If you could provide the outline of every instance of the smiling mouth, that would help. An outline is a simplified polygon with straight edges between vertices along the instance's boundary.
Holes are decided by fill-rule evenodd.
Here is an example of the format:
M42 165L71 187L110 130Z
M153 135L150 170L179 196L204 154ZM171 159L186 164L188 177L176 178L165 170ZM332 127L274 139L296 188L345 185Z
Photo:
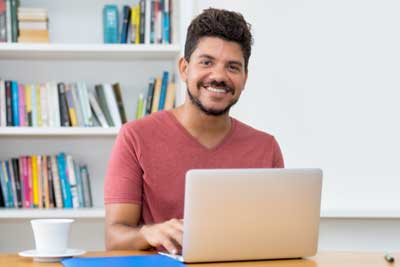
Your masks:
M210 92L217 93L221 94L232 93L233 96L233 90L231 88L227 87L216 87L211 85L209 86L205 85L200 87Z

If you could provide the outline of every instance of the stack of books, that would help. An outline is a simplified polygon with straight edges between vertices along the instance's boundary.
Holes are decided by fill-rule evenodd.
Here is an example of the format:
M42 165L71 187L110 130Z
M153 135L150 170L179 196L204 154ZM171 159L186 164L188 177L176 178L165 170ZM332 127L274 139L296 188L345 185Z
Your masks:
M59 154L50 156L40 155L23 156L4 161L0 161L0 207L13 208L70 208L91 207L93 206L88 169L86 165L77 163L71 156L64 153Z
M40 8L32 8L20 7L18 10L18 25L19 31L18 42L31 42L48 43L49 41L48 17L48 13L46 9Z
M162 77L153 77L149 79L147 94L146 99L142 93L139 96L136 113L136 119L139 119L149 114L159 111L172 109L175 105L176 86L172 74L170 79L170 75L168 71L164 71Z
M172 0L140 0L137 5L129 6L123 6L121 18L122 25L119 24L119 11L117 5L105 5L103 9L103 21L104 43L122 43L145 44L168 44L172 43L171 19L172 11Z
M110 84L106 83L97 85L93 88L89 88L84 82L67 83L61 82L50 82L39 84L23 84L16 81L4 80L0 80L0 127L13 126L54 127L100 127L118 127L127 121L119 83Z

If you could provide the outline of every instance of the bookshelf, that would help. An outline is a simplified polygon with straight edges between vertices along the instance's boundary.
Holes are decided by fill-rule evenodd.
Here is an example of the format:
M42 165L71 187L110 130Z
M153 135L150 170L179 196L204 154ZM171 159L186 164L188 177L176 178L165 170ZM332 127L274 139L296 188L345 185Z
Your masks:
M173 32L172 44L160 45L102 44L102 24L101 15L104 4L114 3L121 7L125 4L133 5L138 0L115 0L111 1L95 0L84 1L72 0L53 1L49 0L20 0L22 7L44 7L48 9L49 18L50 44L42 44L0 43L0 78L7 80L16 80L22 83L40 83L49 81L64 82L84 81L91 88L94 84L120 82L125 109L129 121L135 119L136 105L139 93L146 93L148 81L151 76L161 76L164 69L174 75L177 88L176 103L182 103L183 91L177 73L177 61L181 54L181 46L187 26L191 19L195 7L192 1L173 0L172 32ZM88 164L94 208L64 209L0 209L0 236L13 241L6 245L0 244L0 252L16 251L23 247L29 248L33 245L32 240L19 240L12 237L12 233L18 231L31 236L29 220L33 218L75 218L74 233L71 241L77 247L85 249L104 249L103 235L104 225L103 183L109 157L115 139L120 128L105 128L95 127L91 128L75 127L43 128L23 127L0 127L0 161L21 155L42 154L52 155L61 152L71 154L76 161ZM77 239L81 234L95 236L92 240L83 240Z

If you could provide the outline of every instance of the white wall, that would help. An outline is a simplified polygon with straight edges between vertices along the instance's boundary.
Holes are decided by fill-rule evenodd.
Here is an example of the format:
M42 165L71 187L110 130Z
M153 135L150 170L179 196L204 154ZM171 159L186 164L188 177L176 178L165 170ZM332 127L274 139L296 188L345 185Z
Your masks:
M249 67L249 78L243 96L231 114L246 123L275 135L282 148L287 167L318 167L324 170L322 205L323 213L348 214L352 219L323 218L321 224L320 249L371 250L400 249L399 233L400 229L400 170L397 166L400 128L397 117L400 112L398 89L400 85L400 37L398 33L400 2L393 0L384 1L370 0L365 1L357 0L324 1L316 0L274 0L268 1L246 0L196 0L197 11L211 6L240 12L251 25L255 40ZM373 216L383 214L393 214L393 219L355 219L352 213Z

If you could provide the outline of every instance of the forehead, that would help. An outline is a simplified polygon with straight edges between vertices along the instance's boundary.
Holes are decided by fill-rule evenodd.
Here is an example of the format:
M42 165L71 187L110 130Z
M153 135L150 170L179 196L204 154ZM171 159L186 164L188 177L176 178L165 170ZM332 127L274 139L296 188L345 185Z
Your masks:
M227 61L238 61L244 63L244 58L241 46L237 43L232 41L228 41L217 37L203 37L200 38L196 47L191 56L193 58L197 58L205 55L210 56L218 60Z

